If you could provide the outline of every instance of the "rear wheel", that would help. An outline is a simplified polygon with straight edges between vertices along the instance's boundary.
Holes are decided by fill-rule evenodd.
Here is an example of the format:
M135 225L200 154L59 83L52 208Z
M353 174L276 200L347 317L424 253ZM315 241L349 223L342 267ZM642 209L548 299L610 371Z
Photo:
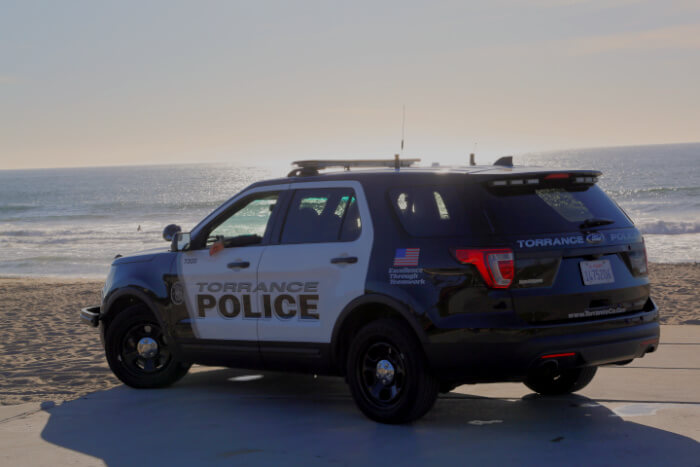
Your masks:
M430 371L419 343L411 331L401 321L388 319L371 322L359 331L352 342L348 353L347 378L354 400L362 412L371 419L384 423L403 423L412 421L421 417L435 404L440 384Z
M557 371L551 371L541 370L535 371L528 376L524 383L527 387L536 392L545 395L555 395L568 394L583 389L591 382L597 371L597 367L592 367L576 368Z
M120 312L108 326L105 336L105 347L107 360L111 369L118 378L127 385L137 388L151 388L168 386L185 376L190 366L179 361L173 356L166 338L158 322L150 311L143 305L134 305Z

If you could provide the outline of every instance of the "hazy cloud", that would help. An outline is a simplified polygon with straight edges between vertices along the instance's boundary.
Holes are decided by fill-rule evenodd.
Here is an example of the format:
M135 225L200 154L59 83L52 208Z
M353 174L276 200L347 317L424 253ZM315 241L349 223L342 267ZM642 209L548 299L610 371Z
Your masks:
M524 0L518 0L512 4L526 4L531 6L557 8L578 6L604 9L651 3L649 0ZM667 8L674 8L691 9L695 10L700 9L700 3L695 0L667 0L662 4Z
M534 6L545 7L560 7L584 5L589 6L594 6L606 8L618 6L622 6L636 3L640 3L644 0L528 0L527 3Z
M472 48L484 53L505 58L517 56L528 56L534 53L539 54L547 54L551 56L564 55L593 55L629 51L640 51L644 52L676 50L700 50L700 23L674 26L648 30L621 33L562 39L554 39L534 41L527 41L517 44L490 45Z
M0 85L11 84L13 84L17 82L17 77L7 74L1 74L0 72Z
M672 49L700 50L700 24L690 24L643 31L612 35L574 39L568 44L572 51L583 54L591 54L615 51L632 50L640 50L647 51L651 50Z

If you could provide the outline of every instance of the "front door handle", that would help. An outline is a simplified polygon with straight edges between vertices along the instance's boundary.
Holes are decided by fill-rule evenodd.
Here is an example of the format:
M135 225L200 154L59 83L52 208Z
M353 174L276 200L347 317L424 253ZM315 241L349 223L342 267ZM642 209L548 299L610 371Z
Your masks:
M357 257L339 257L331 259L331 263L334 264L352 264L357 263L358 259Z
M243 261L239 262L236 262L228 263L227 266L229 269L248 268L251 264L247 261Z

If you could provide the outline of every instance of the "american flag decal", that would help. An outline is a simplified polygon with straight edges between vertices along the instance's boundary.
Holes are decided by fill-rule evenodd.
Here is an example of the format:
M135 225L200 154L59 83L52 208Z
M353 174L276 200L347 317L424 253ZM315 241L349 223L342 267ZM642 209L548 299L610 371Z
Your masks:
M420 248L404 248L402 249L396 249L396 251L393 263L393 267L400 266L417 266L419 258Z

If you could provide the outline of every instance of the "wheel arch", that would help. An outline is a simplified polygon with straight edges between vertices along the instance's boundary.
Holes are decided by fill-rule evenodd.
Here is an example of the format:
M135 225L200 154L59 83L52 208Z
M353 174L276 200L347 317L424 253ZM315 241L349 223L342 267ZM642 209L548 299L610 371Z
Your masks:
M354 300L345 307L337 319L332 332L331 346L333 366L337 369L339 374L344 375L348 348L353 336L365 325L372 321L384 318L394 318L399 319L411 329L422 345L427 339L425 332L421 326L415 312L407 305L391 297L379 294L368 294Z
M105 331L115 316L116 316L130 306L138 304L142 304L148 308L158 322L161 328L167 333L168 328L162 318L154 299L142 290L134 287L124 287L112 292L107 298L103 307L103 312L101 316L101 321L103 322Z

